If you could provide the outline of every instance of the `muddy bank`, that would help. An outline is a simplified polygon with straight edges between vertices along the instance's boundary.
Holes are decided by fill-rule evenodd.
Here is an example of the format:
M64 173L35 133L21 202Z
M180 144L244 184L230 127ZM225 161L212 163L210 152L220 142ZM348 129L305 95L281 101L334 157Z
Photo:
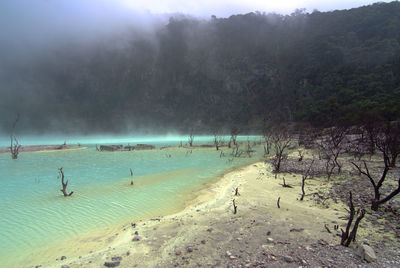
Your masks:
M48 151L64 150L71 149L78 149L87 148L85 147L80 146L62 145L26 145L21 147L18 152L29 152ZM10 153L10 148L8 147L0 147L0 153Z

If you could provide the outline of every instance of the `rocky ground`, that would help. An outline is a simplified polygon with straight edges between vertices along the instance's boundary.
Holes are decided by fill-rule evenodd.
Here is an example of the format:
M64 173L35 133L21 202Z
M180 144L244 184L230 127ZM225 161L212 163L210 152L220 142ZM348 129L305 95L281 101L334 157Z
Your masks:
M147 221L133 222L126 226L118 233L103 237L110 242L108 248L77 257L70 257L42 266L65 267L232 267L400 267L400 240L398 236L399 226L399 196L376 212L372 212L368 206L371 188L368 181L359 176L346 167L342 174L332 176L329 181L321 174L316 174L306 182L306 197L304 201L299 201L302 170L293 171L285 170L275 178L270 164L260 162L225 175L221 180L204 190L200 194L187 209L180 213ZM362 206L368 211L360 225L356 242L350 247L340 246L340 228L345 228L346 224L348 193L352 190L356 208ZM357 245L361 243L368 245L374 249L377 259L368 263L360 254ZM293 155L289 156L285 166L307 165L307 159L301 165ZM282 177L292 188L282 187ZM237 207L237 214L233 213L233 198ZM235 196L236 186L240 195ZM279 209L276 203L280 198ZM397 175L396 170L392 178ZM340 226L337 231L335 225Z

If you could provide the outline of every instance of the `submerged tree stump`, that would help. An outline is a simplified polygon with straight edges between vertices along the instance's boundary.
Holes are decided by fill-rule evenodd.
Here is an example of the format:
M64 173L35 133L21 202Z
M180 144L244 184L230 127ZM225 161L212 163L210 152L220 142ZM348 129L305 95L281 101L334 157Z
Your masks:
M62 166L60 169L59 167L59 176L61 179L62 187L63 187L60 191L63 193L64 197L72 196L73 192L72 190L69 194L67 192L68 178L65 182L64 179L64 174Z

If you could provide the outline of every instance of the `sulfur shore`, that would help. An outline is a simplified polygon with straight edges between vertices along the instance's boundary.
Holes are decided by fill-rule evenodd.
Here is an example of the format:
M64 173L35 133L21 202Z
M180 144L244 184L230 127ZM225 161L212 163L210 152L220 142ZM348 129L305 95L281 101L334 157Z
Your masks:
M179 213L145 221L131 222L105 235L88 237L71 244L75 251L70 248L65 259L41 263L42 267L103 267L106 262L115 264L119 263L119 267L300 267L354 267L360 266L381 267L379 263L368 264L355 254L353 249L339 246L339 232L334 226L345 227L345 221L339 218L346 215L345 206L341 201L318 204L307 196L304 201L299 201L301 178L300 174L281 174L275 177L269 164L260 162L227 173L217 181L198 193L194 199ZM317 189L329 189L330 185L324 179L313 179L308 181L306 191L311 192ZM359 240L369 237L371 231L366 223L359 228ZM282 188L282 175L293 188ZM94 249L89 254L85 253L85 245L92 245ZM232 199L237 204L237 214L233 213ZM235 187L239 189L239 196L235 196ZM277 200L280 196L280 208L277 207ZM64 254L60 250L59 257Z

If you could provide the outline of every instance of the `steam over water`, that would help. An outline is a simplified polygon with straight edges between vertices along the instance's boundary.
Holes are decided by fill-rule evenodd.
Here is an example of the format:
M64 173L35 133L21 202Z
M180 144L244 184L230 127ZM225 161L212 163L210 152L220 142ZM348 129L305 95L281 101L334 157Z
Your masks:
M194 191L201 189L205 184L233 167L257 161L261 156L262 148L256 148L257 152L250 158L237 158L229 162L231 149L223 149L227 157L220 158L220 153L213 148L193 149L191 154L189 149L181 148L170 148L159 150L161 145L178 145L181 139L184 144L188 137L172 137L168 139L97 140L88 138L81 144L90 143L87 148L60 151L21 153L18 160L12 160L8 153L0 154L0 209L1 213L0 230L0 258L5 264L14 265L16 260L22 263L27 254L39 249L45 249L54 243L74 238L97 229L103 229L140 219L147 219L179 211L192 196ZM128 141L133 145L142 142L157 144L157 149L148 151L104 152L98 152L93 144L115 143L127 145ZM73 196L65 199L60 191L61 185L57 170L62 167L69 182L67 191L74 191ZM30 144L50 143L59 144L60 140L49 141L41 140L29 140ZM194 144L200 140L212 142L212 137L195 138ZM134 176L130 177L130 168L132 168ZM260 138L251 136L252 141ZM135 185L129 185L132 178ZM241 137L243 141L248 137Z

